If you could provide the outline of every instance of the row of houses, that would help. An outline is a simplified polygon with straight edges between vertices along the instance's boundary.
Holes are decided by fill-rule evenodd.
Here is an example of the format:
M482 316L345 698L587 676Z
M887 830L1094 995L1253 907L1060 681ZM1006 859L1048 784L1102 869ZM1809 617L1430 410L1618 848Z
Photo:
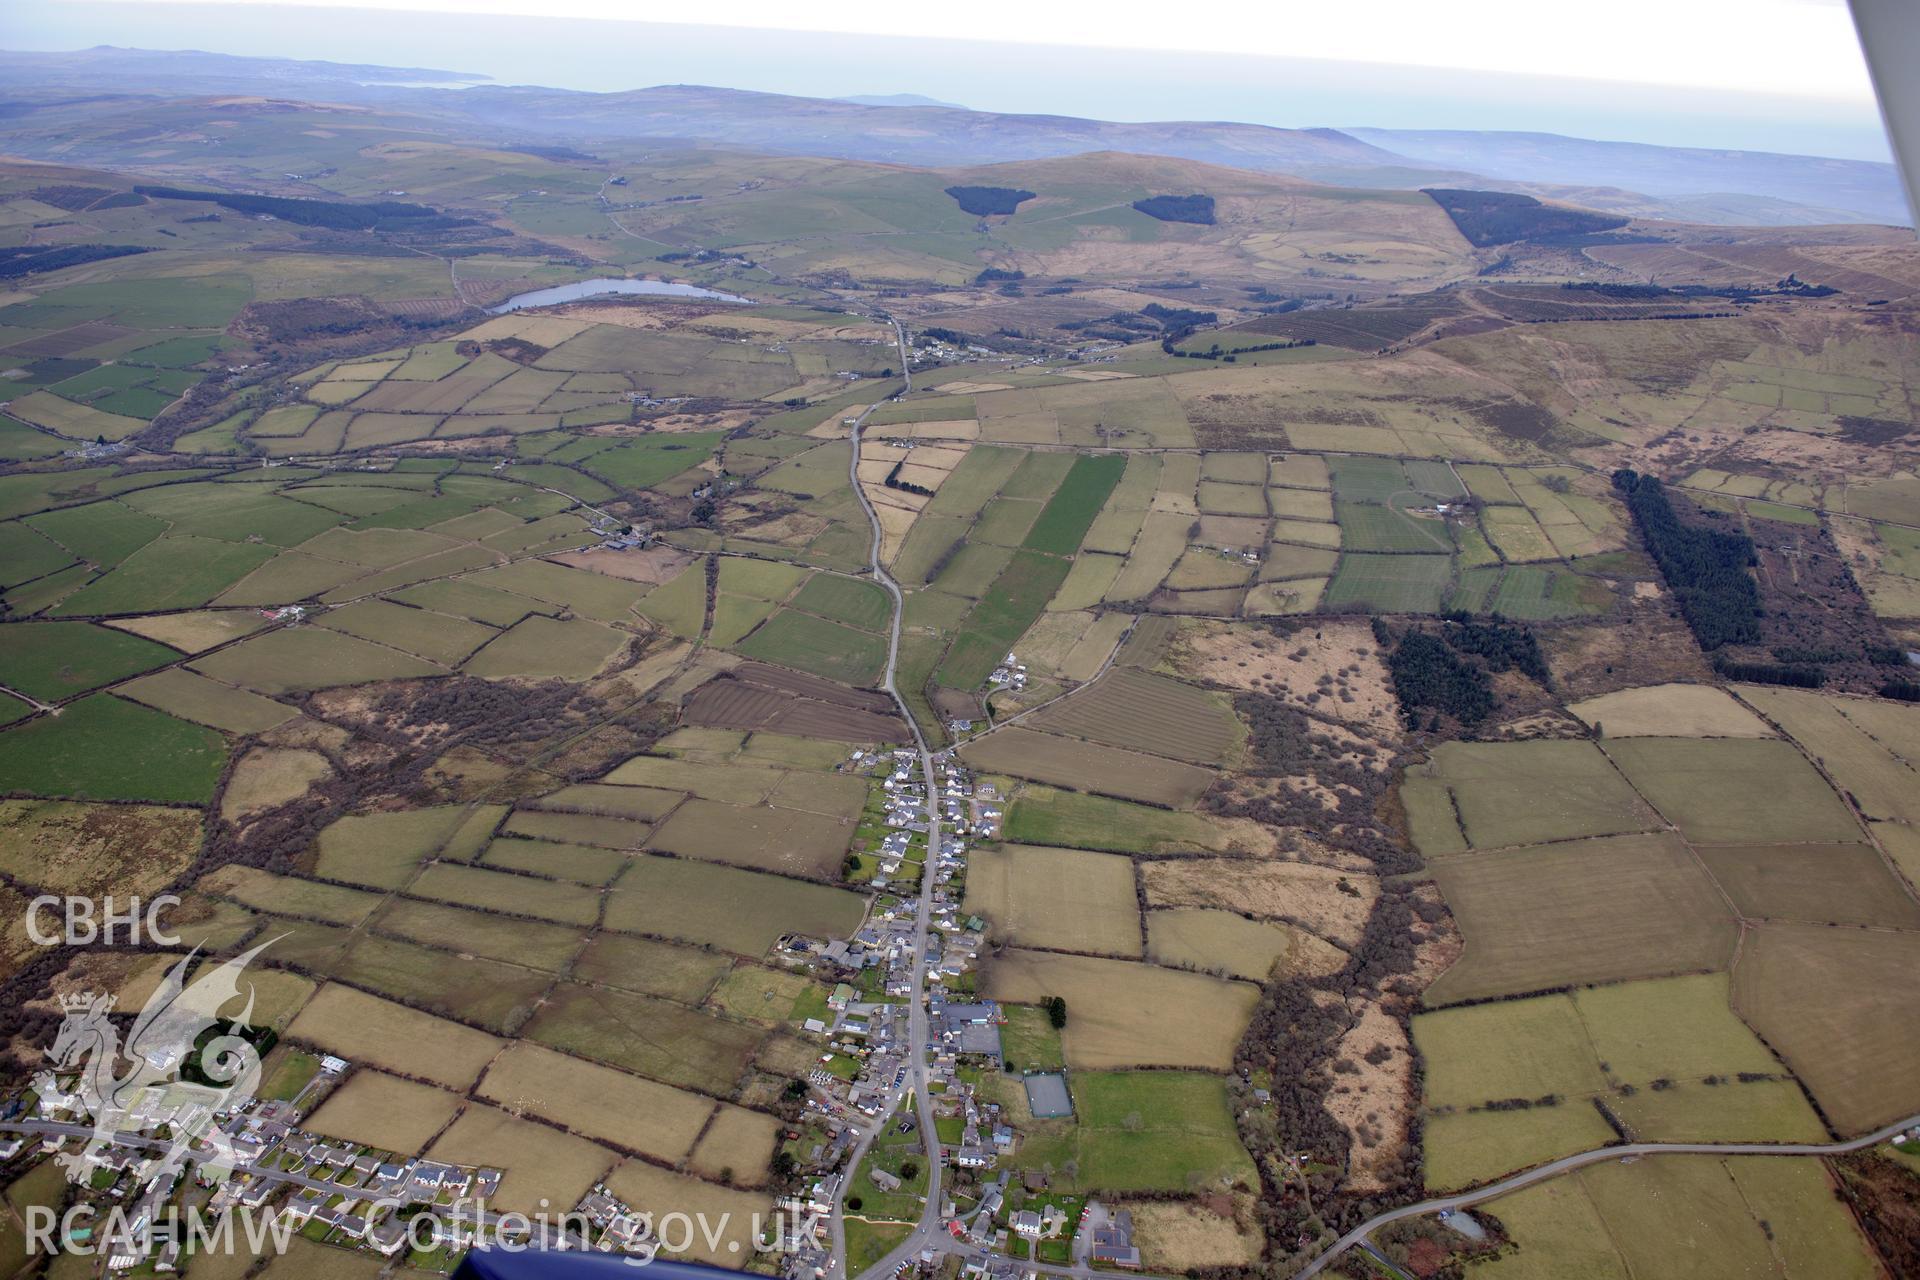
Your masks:
M188 1139L186 1163L166 1151L113 1143L87 1145L82 1158L97 1171L82 1194L110 1199L133 1198L129 1215L132 1247L109 1258L109 1270L124 1271L151 1263L157 1272L178 1266L178 1244L168 1233L153 1230L172 1217L171 1201L188 1161L199 1184L214 1190L205 1209L213 1216L235 1210L267 1210L284 1196L280 1211L297 1227L315 1221L385 1255L397 1254L407 1243L405 1225L394 1212L375 1220L366 1207L377 1201L445 1203L463 1196L484 1200L496 1191L503 1175L500 1169L462 1166L398 1155L300 1130L301 1111L290 1101L247 1099L236 1102L226 1091L179 1080L145 1085L115 1120L115 1132L131 1135L164 1133ZM45 1081L36 1096L36 1114L45 1120L64 1121L79 1117L82 1105L76 1089ZM325 1093L352 1068L347 1061L328 1054L300 1098ZM40 1146L49 1155L62 1149L65 1139L51 1134Z

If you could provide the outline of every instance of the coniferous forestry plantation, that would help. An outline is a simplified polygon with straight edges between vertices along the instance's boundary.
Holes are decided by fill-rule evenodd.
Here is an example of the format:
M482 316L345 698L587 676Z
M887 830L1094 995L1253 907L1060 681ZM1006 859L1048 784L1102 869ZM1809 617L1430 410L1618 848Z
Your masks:
M1161 221L1211 225L1215 224L1215 201L1211 195L1197 193L1188 195L1161 195L1135 201L1131 207Z
M990 186L953 186L945 189L946 193L953 198L964 212L977 216L1003 216L1013 214L1022 202L1035 198L1036 193L1022 189Z
M1629 219L1545 205L1530 196L1503 192L1435 188L1423 190L1446 212L1465 237L1478 248L1524 241L1542 241L1557 237L1580 236L1615 230L1627 225Z
M0 248L0 279L15 278L31 274L51 272L88 263L148 252L145 247L126 245L76 244L49 247L27 246Z
M1550 683L1551 675L1537 638L1529 627L1500 620L1478 621L1468 614L1452 613L1447 616L1442 636L1455 651L1480 657L1488 670L1496 673L1516 669L1543 685Z
M1620 490L1654 560L1664 574L1685 619L1701 647L1709 652L1729 644L1754 643L1760 639L1758 590L1749 569L1754 554L1752 541L1744 534L1693 527L1679 521L1659 480L1625 469L1614 472L1613 483Z
M470 220L447 215L427 206L399 201L355 202L186 189L136 185L135 192L159 200L203 202L250 216L264 215L297 225L342 230L438 230L468 225Z
M1493 696L1487 674L1476 665L1457 657L1444 640L1421 631L1409 631L1394 649L1388 661L1396 695L1408 720L1413 722L1416 709L1436 710L1470 726L1483 720L1493 708Z

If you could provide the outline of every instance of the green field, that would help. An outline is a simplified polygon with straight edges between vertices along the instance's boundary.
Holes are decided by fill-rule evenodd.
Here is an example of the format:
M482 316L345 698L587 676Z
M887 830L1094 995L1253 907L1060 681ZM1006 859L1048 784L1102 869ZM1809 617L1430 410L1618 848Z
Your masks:
M559 620L537 615L527 618L484 644L462 667L469 674L493 677L512 676L543 679L558 678L579 681L593 677L628 646L626 632L584 619Z
M67 705L58 716L46 716L0 733L0 772L12 789L29 794L103 800L128 800L199 804L210 799L228 756L224 741L217 733L108 694L97 694Z
M1807 1085L1839 1133L1855 1134L1903 1117L1920 1082L1920 1062L1909 1051L1920 1022L1902 979L1920 960L1920 933L1771 923L1750 933L1734 975L1734 1005Z
M1450 553L1453 546L1448 525L1442 520L1417 518L1390 504L1357 503L1342 501L1336 505L1336 519L1341 528L1343 547L1360 552L1429 552Z
M1001 1007L1005 1020L1001 1028L1002 1056L1009 1072L1049 1071L1062 1069L1065 1063L1060 1031L1052 1026L1045 1009L1039 1006L1010 1004Z
M1336 611L1355 608L1383 612L1438 612L1451 574L1450 558L1436 554L1343 554L1340 566L1328 587L1322 602L1323 611Z
M1063 1191L1136 1192L1154 1191L1199 1192L1253 1179L1253 1167L1238 1136L1222 1078L1194 1072L1157 1071L1149 1072L1081 1072L1070 1077L1075 1113L1071 1121L1038 1121L1012 1162L1019 1168L1050 1166L1055 1170L1053 1185Z
M275 630L194 661L193 668L209 676L272 695L391 679L446 674L446 668L355 637L315 627L304 626Z
M205 604L274 557L277 548L267 545L230 542L218 539L169 534L156 539L128 556L121 564L60 603L56 611L66 616L143 613L190 608Z
M164 522L118 502L109 500L49 512L29 518L27 524L103 570L113 567L167 530Z
M1076 457L1073 465L1026 534L1024 545L1031 549L1059 554L1071 554L1078 550L1089 529L1126 469L1127 461L1123 454Z
M646 489L698 465L708 457L724 436L719 432L689 432L624 443L611 448L585 449L579 463L589 472L626 489Z
M1069 561L1030 550L1016 551L979 604L969 613L954 644L934 675L943 686L972 690L980 685L1043 611L1064 580L1071 566Z
M8 587L27 582L58 570L74 562L75 556L25 523L11 522L0 525L0 587Z
M0 626L0 684L46 702L57 702L176 660L180 655L168 647L123 632L79 622L48 622Z
M348 816L329 825L319 834L314 872L322 878L381 888L397 888L406 882L417 864L446 845L467 818L464 810L457 806L440 806L399 812ZM499 821L502 810L495 806L475 810L476 825L483 832ZM460 856L460 851L449 848L446 856Z
M792 602L794 608L870 632L885 631L892 609L891 597L877 584L820 572L810 577Z
M853 630L793 609L781 609L736 647L740 653L857 686L869 686L880 678L886 657L886 641L873 633Z
M294 717L294 709L255 694L219 683L179 667L132 680L118 689L119 694L175 716L234 734L261 733Z
M424 659L444 664L456 664L496 636L494 629L460 618L371 598L328 611L317 620L318 625L411 653Z
M612 849L533 838L500 838L488 845L481 860L485 866L527 872L540 876L565 880L597 888L607 885L623 872L629 862L625 854ZM516 814L508 828L517 832L520 818L545 816ZM648 829L641 827L635 839L643 838Z
M1871 1280L1881 1269L1819 1162L1762 1157L1665 1156L1632 1164L1605 1163L1493 1200L1486 1208L1504 1224L1517 1247L1473 1268L1471 1274L1494 1280L1553 1280L1571 1276L1586 1280L1626 1280L1634 1276L1672 1275L1727 1280L1764 1274L1795 1280Z
M1607 1108L1635 1139L1653 1141L1821 1141L1825 1129L1798 1087L1730 1007L1728 981L1723 975L1699 975L1579 989L1571 993L1461 1007L1417 1016L1413 1038L1426 1065L1423 1104L1429 1114L1427 1151L1433 1186L1451 1187L1490 1179L1525 1166L1543 1150L1537 1143L1569 1143L1592 1132L1589 1117L1596 1103Z
M696 562L681 571L676 577L648 591L635 605L635 611L676 635L691 639L699 636L706 619L707 586L704 562Z
M688 1009L681 1005L651 997L566 983L556 986L522 1034L557 1049L687 1089L732 1091L728 1086L740 1076L764 1034L759 1028Z
M1230 844L1228 833L1203 815L1178 812L1103 796L1032 784L1023 785L1007 812L1003 834L1007 840L1030 844L1136 853L1156 852L1166 848L1189 847L1223 850Z
M1392 496L1410 491L1412 485L1402 464L1394 459L1353 456L1344 456L1330 460L1329 468L1334 492L1340 501L1382 503Z
M1446 743L1433 753L1430 763L1410 771L1409 777L1437 780L1447 788L1469 844L1476 850L1655 829L1661 816L1641 800L1598 747L1583 741L1531 741L1512 743Z
M1510 566L1499 579L1499 585L1474 611L1496 613L1516 620L1533 621L1594 615L1605 612L1613 599L1604 584L1591 577L1551 570L1537 566Z

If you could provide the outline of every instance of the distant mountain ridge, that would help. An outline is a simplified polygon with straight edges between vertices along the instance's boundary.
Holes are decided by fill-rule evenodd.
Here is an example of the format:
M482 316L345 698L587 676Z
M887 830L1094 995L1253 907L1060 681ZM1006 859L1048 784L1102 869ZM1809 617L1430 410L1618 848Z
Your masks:
M673 137L734 145L763 151L940 167L995 163L1105 151L1165 155L1263 171L1297 172L1310 167L1404 166L1405 158L1332 129L1285 129L1228 122L1127 123L1048 115L1009 114L942 107L889 107L697 85L668 85L601 95L523 86L485 85L457 92L466 116L493 124L590 137Z
M59 52L21 52L0 50L0 80L10 92L46 88L122 94L161 91L190 94L221 93L306 93L330 87L349 90L366 86L475 84L488 80L487 76L451 70L337 63L313 60L249 57L191 50L153 51L104 45L82 50Z
M1702 200L1729 193L1858 213L1884 222L1907 223L1910 217L1895 167L1888 163L1775 153L1657 146L1642 143L1589 140L1544 133L1404 130L1359 127L1345 130L1348 134L1411 159L1513 181L1618 187L1655 196Z
M1891 164L1766 153L1675 148L1524 133L1275 127L1226 121L1115 122L1066 116L978 111L909 93L822 99L698 85L669 85L608 93L498 84L465 72L103 47L64 53L0 52L1 110L17 120L64 94L99 96L106 85L115 99L249 94L370 105L417 114L504 143L566 143L590 148L595 140L652 138L736 147L757 152L945 168L1111 152L1178 158L1342 186L1403 189L1439 187L1514 191L1625 215L1725 225L1798 225L1844 222L1910 223L1896 171Z

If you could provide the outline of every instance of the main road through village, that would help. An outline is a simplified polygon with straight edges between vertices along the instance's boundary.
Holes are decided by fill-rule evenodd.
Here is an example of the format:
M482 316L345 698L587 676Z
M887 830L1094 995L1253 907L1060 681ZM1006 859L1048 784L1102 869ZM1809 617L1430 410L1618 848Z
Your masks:
M940 1235L943 1167L927 1076L930 1035L925 1002L926 947L941 840L941 827L934 762L921 728L896 686L896 671L904 613L904 595L883 564L883 527L859 477L862 435L868 418L884 399L860 412L851 428L850 481L872 528L871 566L874 577L892 598L892 614L883 688L893 698L912 735L919 755L928 804L928 837L913 936L914 982L908 1005L908 1027L904 1043L910 1063L904 1087L915 1099L928 1172L925 1209L913 1233L865 1274L882 1275L921 1250ZM847 1280L844 1202L853 1174L874 1138L892 1120L899 1089L882 1103L874 1120L867 1124L851 1151L835 1193L830 1223L831 1257L827 1280ZM898 395L911 390L910 354L902 327L892 320L905 383Z

